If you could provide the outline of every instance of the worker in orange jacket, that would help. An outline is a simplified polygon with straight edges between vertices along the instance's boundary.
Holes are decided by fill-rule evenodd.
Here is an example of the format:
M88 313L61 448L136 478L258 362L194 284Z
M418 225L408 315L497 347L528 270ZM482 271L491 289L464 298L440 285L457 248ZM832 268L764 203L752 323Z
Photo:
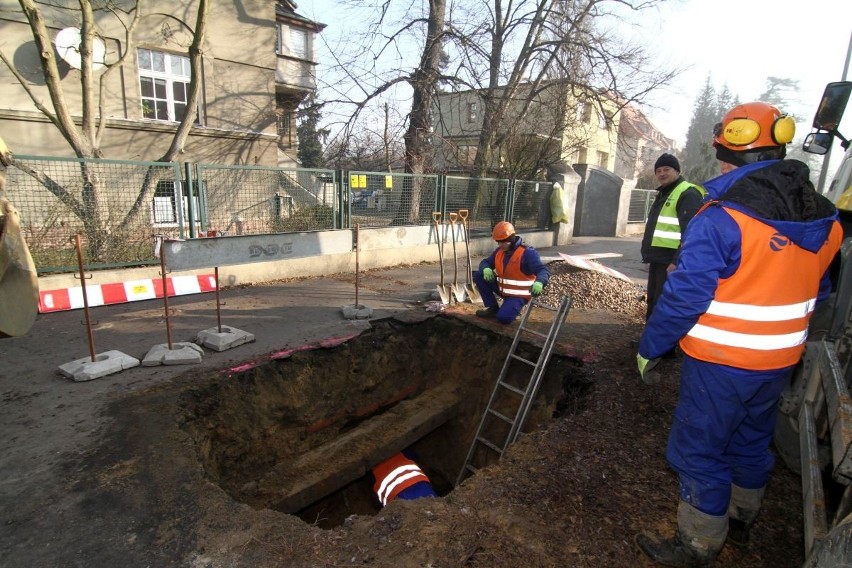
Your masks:
M408 450L404 450L379 463L371 470L374 480L373 489L380 503L385 506L395 499L411 500L426 497L437 497L429 479L413 459L413 455Z
M482 260L477 271L473 271L473 279L485 307L476 312L477 316L485 318L495 318L502 324L512 323L532 297L539 296L549 281L550 273L542 261L538 252L531 246L524 244L522 238L516 234L514 226L506 221L502 221L493 226L492 237L497 243L497 247L488 258ZM502 298L502 304L498 305L497 297Z
M648 383L653 362L678 344L684 353L678 401L665 456L679 477L680 491L676 533L667 538L641 532L636 539L641 550L659 564L676 567L710 567L726 540L744 546L759 511L774 459L769 448L778 413L778 400L804 350L809 320L816 304L828 297L831 288L828 269L843 240L837 212L829 200L815 191L804 162L783 159L795 129L794 119L765 102L736 105L715 128L713 142L723 174L703 184L710 199L688 225L675 270L670 274L640 340L637 360L641 378Z

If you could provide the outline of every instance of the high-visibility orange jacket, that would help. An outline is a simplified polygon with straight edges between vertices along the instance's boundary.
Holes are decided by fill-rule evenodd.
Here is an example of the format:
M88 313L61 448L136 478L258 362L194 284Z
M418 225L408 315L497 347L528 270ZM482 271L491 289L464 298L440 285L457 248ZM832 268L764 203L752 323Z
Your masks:
M668 275L664 291L646 325L639 344L639 353L646 359L660 357L678 344L691 358L737 370L746 378L754 372L786 368L796 363L806 337L806 327L814 305L827 299L831 291L830 273L826 268L839 249L840 233L837 210L829 200L816 192L809 180L809 168L801 161L784 159L760 161L742 166L704 183L710 200L691 221L681 248L676 270Z
M536 274L525 274L521 268L521 260L526 249L522 244L513 250L507 264L505 260L505 252L501 250L497 251L495 257L495 270L500 291L503 296L510 296L524 298L528 300L531 298L530 288L536 280Z
M732 208L723 207L740 228L742 239L741 265L732 276L720 280L713 300L706 311L679 343L685 353L700 360L746 369L761 370L776 369L796 364L801 356L807 336L808 323L819 293L819 276L825 273L842 241L842 229L836 221L825 246L814 253L797 246L771 226ZM778 275L797 275L810 275L804 278L779 278ZM772 253L766 254L767 247Z
M416 463L406 457L400 452L376 466L373 470L375 481L373 488L380 502L385 506L396 498L399 493L420 482L430 482L429 479Z

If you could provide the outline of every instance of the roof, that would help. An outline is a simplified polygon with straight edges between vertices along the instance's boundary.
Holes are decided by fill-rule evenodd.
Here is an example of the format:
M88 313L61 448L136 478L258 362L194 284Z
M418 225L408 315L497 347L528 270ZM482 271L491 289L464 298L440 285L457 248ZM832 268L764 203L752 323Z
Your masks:
M286 20L294 23L301 24L309 28L316 29L316 31L320 31L328 25L311 20L295 12L298 7L294 1L290 0L276 0L276 18L279 20Z

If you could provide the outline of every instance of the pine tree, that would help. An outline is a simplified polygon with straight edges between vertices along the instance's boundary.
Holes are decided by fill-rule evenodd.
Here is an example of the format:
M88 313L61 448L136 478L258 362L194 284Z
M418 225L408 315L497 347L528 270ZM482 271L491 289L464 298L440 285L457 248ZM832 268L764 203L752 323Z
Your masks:
M794 79L775 77L767 77L766 82L766 91L759 96L757 100L771 104L783 112L790 114L797 121L801 121L802 117L797 116L790 110L800 102L796 100L796 94L799 89L799 81Z
M714 125L720 120L719 109L719 101L709 75L704 86L696 100L692 117L687 133L686 143L683 154L682 173L686 179L698 184L719 174L718 164L715 159L715 153L712 146L712 134ZM723 93L727 92L726 88Z
M301 167L306 168L324 168L323 145L329 133L328 129L318 129L319 122L321 118L320 107L316 103L315 98L312 94L305 101L299 111L299 122L297 128L298 146L297 157Z

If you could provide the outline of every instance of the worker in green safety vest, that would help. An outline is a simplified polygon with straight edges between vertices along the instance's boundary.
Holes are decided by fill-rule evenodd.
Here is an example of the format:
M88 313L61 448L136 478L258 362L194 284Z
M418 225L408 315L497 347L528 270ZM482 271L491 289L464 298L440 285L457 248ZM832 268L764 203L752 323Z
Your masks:
M672 154L664 153L657 160L654 166L655 177L660 184L656 198L648 214L641 249L642 261L649 265L647 288L647 302L646 321L650 317L657 299L661 295L668 273L674 270L682 236L688 224L700 207L706 192L703 188L684 179L681 175L681 168L678 159Z

